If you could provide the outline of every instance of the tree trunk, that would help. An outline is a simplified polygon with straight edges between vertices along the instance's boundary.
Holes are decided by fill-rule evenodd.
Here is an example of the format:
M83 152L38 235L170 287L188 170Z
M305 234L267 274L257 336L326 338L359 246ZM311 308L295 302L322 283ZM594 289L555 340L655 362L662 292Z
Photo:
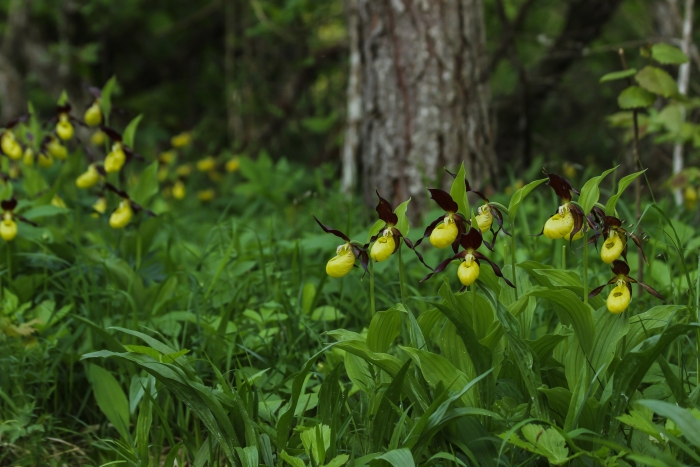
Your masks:
M443 168L456 169L463 160L473 187L481 188L495 171L495 160L489 114L490 89L488 84L478 79L488 66L482 0L357 0L361 62L362 98L361 157L364 192L367 202L376 203L375 188L395 205L409 197L413 197L412 211L418 212L427 198L426 185L446 185Z

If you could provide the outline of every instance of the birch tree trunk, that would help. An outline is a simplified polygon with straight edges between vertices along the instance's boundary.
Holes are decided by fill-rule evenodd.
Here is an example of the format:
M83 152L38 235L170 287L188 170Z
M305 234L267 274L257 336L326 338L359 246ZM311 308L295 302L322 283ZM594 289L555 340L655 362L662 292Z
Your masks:
M364 193L368 202L375 203L375 189L395 204L412 196L412 209L415 213L425 204L427 185L448 183L442 168L455 169L463 160L472 186L480 188L496 171L489 112L490 92L487 81L481 83L479 78L488 66L482 0L357 0L361 61L362 116L360 134L360 146Z

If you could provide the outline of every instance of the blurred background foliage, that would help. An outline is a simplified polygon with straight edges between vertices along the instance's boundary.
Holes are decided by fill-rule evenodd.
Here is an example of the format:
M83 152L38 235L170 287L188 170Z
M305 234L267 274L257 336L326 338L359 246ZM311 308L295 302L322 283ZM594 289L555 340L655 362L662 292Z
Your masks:
M79 110L91 103L85 84L100 85L116 74L120 99L116 125L121 127L141 112L146 117L138 135L144 154L163 148L171 135L193 128L198 157L226 149L255 156L264 148L274 157L314 166L338 160L343 137L348 63L346 20L343 0L192 0L184 3L164 0L4 0L0 2L0 96L4 121L25 111L28 99L44 114L55 105L55 97L64 88ZM530 125L532 161L540 154L549 167L556 167L555 161L610 166L610 159L627 160L623 132L606 124L605 117L617 112L616 97L622 87L597 85L601 75L621 68L617 48L626 48L630 62L639 58L638 47L661 39L672 40L680 36L680 25L666 0L625 0L589 47L579 54L560 82L548 83L554 87ZM510 105L523 83L518 67L527 71L537 65L564 26L570 2L555 0L502 0L505 13L512 22L527 3L527 15L516 31L517 57L505 56L495 63L490 78L495 109ZM494 54L508 32L499 18L497 1L484 0L489 48ZM669 175L670 145L647 148L648 164L663 166L662 175ZM691 96L698 87L697 77L691 72Z

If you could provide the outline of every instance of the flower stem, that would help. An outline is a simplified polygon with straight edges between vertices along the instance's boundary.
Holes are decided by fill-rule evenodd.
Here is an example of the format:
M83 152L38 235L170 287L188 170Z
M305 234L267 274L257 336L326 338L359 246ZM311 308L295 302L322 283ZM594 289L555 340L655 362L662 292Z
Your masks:
M566 264L566 245L564 245L562 246L561 255L561 264L562 270L566 270L567 265Z
M584 231L582 239L584 243L583 244L583 295L584 303L588 304L588 234Z
M514 227L514 222L511 221L510 225L511 233L511 249L510 253L511 257L512 279L513 284L515 287L515 299L518 300L517 278L516 267L516 241Z
M404 271L402 257L402 245L400 245L398 250L399 272L400 291L401 299L402 304L406 305L405 294L404 275ZM403 240L399 240L400 242Z
M375 298L374 267L374 263L371 259L369 263L370 285L370 296L371 314L372 318L376 313L375 302Z

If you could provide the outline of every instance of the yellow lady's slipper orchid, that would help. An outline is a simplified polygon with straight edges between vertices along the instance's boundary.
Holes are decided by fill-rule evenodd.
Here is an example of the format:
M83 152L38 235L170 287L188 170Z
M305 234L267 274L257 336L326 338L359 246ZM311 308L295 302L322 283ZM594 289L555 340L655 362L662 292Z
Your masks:
M12 241L16 236L18 231L18 227L16 223L13 219L11 213L5 212L2 220L0 223L0 236L6 241Z
M447 247L453 244L459 234L459 230L453 217L449 216L445 216L444 221L438 224L431 233L429 239L431 244L437 248L442 249Z
M631 300L631 295L627 283L623 280L619 280L616 285L610 293L607 299L606 304L609 311L614 314L618 314L621 313L627 309Z
M684 200L684 204L687 210L693 210L697 207L698 201L698 193L696 189L692 186L687 186L684 191L684 195L683 196Z
M213 156L208 156L203 159L199 160L196 165L198 170L201 172L208 172L216 168L216 160Z
M128 225L132 218L133 212L129 200L125 200L127 199L121 201L118 207L111 215L109 221L111 227L115 229L119 229L123 228Z
M337 248L337 255L328 261L326 267L326 273L333 278L341 278L348 274L353 268L355 261L355 255L350 245L346 243L347 244L342 245Z
M370 250L370 257L377 262L382 262L388 259L394 252L396 248L396 243L391 229L387 228L383 232L377 239Z
M107 138L107 134L100 130L96 130L91 136L90 140L92 145L97 146L102 146L105 142Z
M95 211L100 214L104 214L106 211L107 207L107 203L106 198L100 196L92 206Z
M25 165L30 167L34 165L34 152L31 147L27 147L24 152L23 157L23 162Z
M57 194L52 198L51 202L51 206L52 205L56 207L65 209L67 207L63 199Z
M240 157L236 156L226 162L225 168L227 172L232 173L233 173L239 170L240 166Z
M197 196L200 201L204 202L208 202L214 199L215 195L215 191L212 189L208 189L206 190L202 190L197 193Z
M180 148L189 145L192 139L191 132L183 132L171 138L171 145L176 148Z
M6 130L0 138L0 146L5 154L13 160L17 160L21 158L22 154L22 149L21 145L17 142L12 131Z
M561 207L557 213L550 217L545 224L543 232L545 236L551 239L558 239L563 238L573 230L574 224L574 220L573 216L567 206L565 205Z
M52 167L54 163L54 159L51 153L41 152L39 155L38 160L38 164L43 168L48 168Z
M460 281L464 286L468 286L475 282L479 276L480 271L480 267L476 260L472 254L467 254L464 261L460 265L458 269L458 277Z
M157 176L158 182L162 182L166 180L169 174L169 171L167 166L162 166L158 168Z
M603 244L600 253L602 261L607 264L611 264L621 256L625 245L625 242L615 230L610 230L609 236Z
M184 199L186 194L186 190L184 182L181 180L177 180L173 186L172 191L172 195L175 199L180 200Z
M189 176L192 172L192 168L190 164L186 164L179 166L176 171L176 174L181 177L185 177Z
M19 178L21 176L21 172L17 164L13 164L9 167L8 172L9 178L15 180Z
M160 153L159 158L159 162L163 163L164 164L170 164L174 162L176 160L177 156L177 152L173 150L171 150Z
M577 173L576 167L572 164L567 162L568 163L564 163L562 167L564 175L570 179L575 177Z
M59 138L65 141L69 140L73 137L74 131L73 125L71 124L70 119L68 115L64 113L60 114L58 123L57 123L55 131Z
M112 147L112 149L105 159L104 166L106 173L112 173L119 172L125 163L126 161L126 156L120 142L115 142Z
M90 127L94 127L100 125L102 121L102 112L98 100L96 100L86 111L84 115L84 122Z
M476 217L477 224L482 233L486 233L491 227L493 222L493 217L490 206L487 203L478 208L478 214Z
M46 146L47 151L54 157L60 160L64 160L67 158L68 154L67 148L61 144L59 140L55 139L51 139Z
M94 164L89 164L87 171L80 175L76 180L76 186L81 189L87 189L95 185L99 180L100 175Z
M656 297L662 300L664 299L655 289L648 285L629 276L630 268L624 261L616 260L612 264L611 268L615 276L605 284L595 288L589 293L589 297L593 297L597 295L608 285L615 284L615 286L609 295L606 302L607 307L610 312L616 314L621 313L627 309L631 301L630 284L635 283L639 284L643 290Z

